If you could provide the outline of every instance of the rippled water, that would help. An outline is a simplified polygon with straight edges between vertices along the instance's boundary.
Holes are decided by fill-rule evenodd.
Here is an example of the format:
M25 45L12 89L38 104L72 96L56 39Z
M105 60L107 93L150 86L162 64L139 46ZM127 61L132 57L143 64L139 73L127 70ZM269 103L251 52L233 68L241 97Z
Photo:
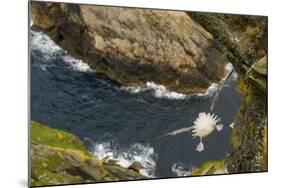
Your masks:
M181 175L180 172L188 170L201 164L206 161L223 159L226 151L230 149L230 138L231 130L228 126L232 121L239 106L240 98L234 87L235 79L230 79L224 88L216 104L215 113L222 118L222 122L225 126L221 132L215 132L204 139L205 151L200 153L195 150L198 140L192 138L190 133L170 137L151 143L146 141L170 131L187 126L191 126L199 112L207 112L210 106L211 99L206 95L187 97L180 95L178 100L171 97L162 97L156 94L160 92L157 88L126 88L89 68L85 63L70 56L42 33L31 30L31 119L42 123L54 128L61 129L72 133L84 140L90 150L98 157L102 158L106 156L117 159L122 166L128 166L134 161L140 161L146 168L142 173L154 177L171 177Z

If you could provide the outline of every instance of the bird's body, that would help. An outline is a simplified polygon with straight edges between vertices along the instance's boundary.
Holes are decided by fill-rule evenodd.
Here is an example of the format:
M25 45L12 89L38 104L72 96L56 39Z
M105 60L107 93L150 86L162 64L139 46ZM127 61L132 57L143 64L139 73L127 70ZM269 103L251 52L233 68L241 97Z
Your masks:
M193 128L194 128L192 132L193 132L193 136L197 136L202 138L208 136L215 128L219 131L222 129L221 124L216 124L221 120L216 115L208 113L206 113L202 112L204 113L199 113L199 115L197 119L192 123L194 123Z
M186 132L192 131L192 136L195 137L199 137L200 141L196 148L197 151L200 152L204 150L204 145L202 141L203 138L209 135L216 129L217 131L221 131L223 127L223 125L221 124L217 124L220 122L220 118L219 118L214 114L212 114L216 102L221 91L229 77L231 76L234 71L233 67L225 77L221 80L218 88L216 93L213 97L210 108L210 113L201 112L193 123L193 126L189 127L181 128L158 137L153 139L154 140L169 136L172 136ZM231 124L230 128L232 128L234 124Z
M186 132L192 131L192 136L195 137L199 137L200 139L200 141L196 148L196 150L200 152L204 150L204 146L202 140L202 139L210 134L216 129L218 130L216 131L221 131L223 127L223 125L221 124L216 124L221 120L216 115L209 113L201 112L197 118L193 123L193 126L179 129L176 130L163 135L158 137L152 140L156 140L167 136L172 136Z
M216 122L210 122L210 119L206 118L202 115L203 116L199 116L202 114L200 113L198 118L194 121L194 125L193 127L194 129L192 130L193 136L197 136L202 138L208 136L215 128L215 126L211 126L213 125L211 124Z
M210 134L216 129L219 131L221 131L223 127L223 125L221 124L216 124L221 120L215 115L210 113L206 113L202 112L203 113L199 113L199 115L195 121L192 123L194 123L192 133L193 133L193 137L199 137L200 139L200 141L198 145L197 146L196 150L200 152L204 150L204 146L202 140L202 139Z

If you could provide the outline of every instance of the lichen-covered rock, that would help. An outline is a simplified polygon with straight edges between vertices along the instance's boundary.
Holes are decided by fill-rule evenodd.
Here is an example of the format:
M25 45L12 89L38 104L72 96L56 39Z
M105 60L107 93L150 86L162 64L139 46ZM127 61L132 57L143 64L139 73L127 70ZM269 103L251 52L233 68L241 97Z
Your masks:
M146 82L151 81L165 86L170 90L186 93L204 92L209 87L211 83L219 81L225 74L224 66L226 62L224 57L213 41L212 36L183 12L142 9L134 9L126 8L54 3L32 2L31 6L33 23L33 28L42 30L50 36L56 43L64 48L72 55L81 59L87 63L98 72L104 73L109 77L127 86L145 86Z
M265 56L259 60L253 65L253 69L258 73L264 76L267 76L267 56Z
M256 88L254 84L249 80L244 78L240 78L237 87L239 91L243 94L244 98L234 122L234 126L231 139L233 147L234 147L233 151L229 152L226 158L227 166L228 171L232 173L249 172L267 171L267 104L267 97L261 90Z
M210 32L221 47L224 48L224 53L228 60L235 65L236 70L241 74L246 72L253 64L255 62L266 55L267 55L267 17L261 16L232 15L224 14L205 13L193 12L186 12L190 17L202 26L209 32Z
M117 180L145 179L145 177L133 170L123 168L118 165L105 163L105 161L97 159L89 152L86 149L82 142L75 136L66 132L46 127L36 122L32 122L31 127L31 143L30 147L31 171L31 185L34 186L51 185L68 184L88 182L119 181Z
M247 76L256 86L257 87L261 90L265 92L267 92L267 56L264 56L264 57L254 63L251 68L247 71Z
M199 167L195 169L190 172L189 176L198 176L205 175L222 174L226 174L228 173L225 162L223 161L207 161Z
M245 16L207 13L199 13L193 12L188 14L214 36L216 40L224 49L224 53L229 61L233 64L240 77L237 87L243 98L239 111L235 119L233 129L231 141L234 149L229 152L225 160L227 165L227 170L232 173L267 171L267 84L267 18L262 16Z

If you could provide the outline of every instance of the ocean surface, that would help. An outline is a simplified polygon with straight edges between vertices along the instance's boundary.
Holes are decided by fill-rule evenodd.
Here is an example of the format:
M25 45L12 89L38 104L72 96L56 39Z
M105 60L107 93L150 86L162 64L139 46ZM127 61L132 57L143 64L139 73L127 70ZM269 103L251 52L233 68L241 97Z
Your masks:
M158 85L152 82L148 82L146 87L142 88L125 87L109 79L104 75L97 73L82 61L74 58L58 46L45 34L31 30L31 119L52 127L72 133L81 138L94 155L102 159L107 156L118 160L120 165L127 167L134 161L139 161L145 168L141 173L151 177L172 177L181 176L208 160L220 160L224 158L226 152L231 149L230 141L231 129L229 125L233 121L239 106L241 98L235 89L235 82L238 74L233 74L224 87L216 103L214 112L221 118L224 127L221 132L214 131L211 135L203 139L205 150L199 153L195 149L199 141L199 138L192 138L191 133L187 133L165 138L152 142L151 139L179 128L192 126L194 121L200 112L208 112L213 93L216 89L217 84L213 84L204 94L190 96L166 90L164 86Z

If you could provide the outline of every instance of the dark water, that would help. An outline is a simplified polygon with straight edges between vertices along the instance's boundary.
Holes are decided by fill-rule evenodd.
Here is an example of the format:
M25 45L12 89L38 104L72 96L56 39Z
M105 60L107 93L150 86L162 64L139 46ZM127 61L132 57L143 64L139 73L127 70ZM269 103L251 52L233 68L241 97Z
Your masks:
M167 138L151 143L142 142L167 132L187 126L191 126L199 112L207 112L210 106L210 99L200 98L194 98L183 100L156 98L151 90L133 94L125 90L120 89L120 85L90 70L81 62L70 57L62 50L57 47L43 34L32 31L31 54L31 119L42 123L51 127L64 130L73 133L83 139L90 149L98 155L105 156L107 152L124 159L133 160L141 160L148 169L148 173L153 174L157 177L172 177L177 175L171 171L174 164L184 167L187 171L190 167L195 167L206 161L223 159L226 151L230 150L230 138L231 130L228 126L232 121L238 109L240 98L234 88L235 80L228 80L227 86L223 90L216 104L215 113L220 117L225 127L221 132L214 131L211 135L204 139L205 150L199 154L195 149L199 139L193 139L189 133Z

